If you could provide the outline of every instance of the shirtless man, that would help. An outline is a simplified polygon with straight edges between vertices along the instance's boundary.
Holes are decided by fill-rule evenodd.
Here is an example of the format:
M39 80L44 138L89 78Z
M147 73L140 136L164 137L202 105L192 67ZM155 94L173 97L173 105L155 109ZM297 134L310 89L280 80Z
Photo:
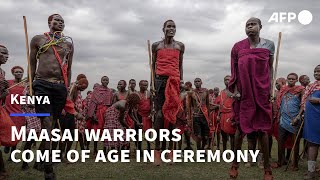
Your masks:
M67 88L70 83L71 77L71 71L73 52L73 44L67 41L69 39L61 33L65 28L64 19L59 14L54 14L48 17L48 25L50 29L50 32L35 36L31 41L30 47L31 47L30 57L31 77L33 84L34 95L39 96L48 96L51 104L39 105L35 106L37 113L50 113L50 117L40 117L42 129L46 129L49 134L54 127L57 120L60 118L62 110L65 105L67 97ZM44 162L45 170L45 179L55 179L55 174L54 174L51 162ZM50 150L51 141L43 141L43 150Z
M181 135L184 134L185 138L185 142L187 146L184 150L192 150L190 138L191 129L189 128L193 127L191 125L190 119L188 116L187 102L188 92L190 92L192 88L192 83L188 81L184 84L182 84L180 96L181 104L181 106L177 115L177 117L176 128L180 129L180 133ZM178 149L181 150L182 148L182 138L178 143ZM176 147L176 142L175 145Z
M139 123L135 123L134 128L135 126L136 131L142 127L142 128L144 132L147 130L152 128L152 120L151 116L152 108L152 98L151 93L147 90L148 88L148 81L146 80L141 80L139 83L140 91L137 92L140 98L140 100L137 111L137 118L139 121ZM142 150L141 147L142 142L138 142L140 141L136 142L135 141L137 149ZM151 142L147 141L147 148L149 152L151 149L150 143ZM138 135L136 137L138 140Z
M118 91L114 94L113 99L113 104L117 102L117 101L124 100L126 99L129 93L128 92L126 89L126 81L124 80L120 80L118 83L117 87Z
M5 79L5 71L1 69L1 65L6 63L8 59L9 55L8 51L6 47L2 45L0 45L0 108L2 108L2 106L5 101L6 96L9 94L7 89L9 86L8 82ZM0 149L0 179L6 179L6 178L8 175L8 173L5 168L4 164L3 155L2 157L2 152ZM0 148L1 146L1 140L0 142Z
M183 81L183 70L182 65L185 48L184 44L180 42L173 39L175 35L176 31L176 23L172 20L167 20L163 25L163 32L165 36L163 40L156 42L152 44L152 64L153 72L155 72L154 82L156 91L155 104L156 113L155 118L154 127L157 132L161 129L165 128L166 129L173 130L179 108L180 98L179 100L180 88L180 82ZM158 137L155 143L155 165L160 165L161 161L160 142ZM172 150L173 148L173 142L169 142L169 149ZM169 153L169 157L172 161L173 156L173 152ZM170 98L170 102L168 101Z
M194 84L196 88L188 94L188 98L190 99L190 103L189 105L192 110L193 114L193 128L194 134L196 137L196 142L198 151L199 150L204 150L207 143L209 132L209 127L208 123L210 122L209 119L210 115L209 108L209 93L207 89L205 88L201 88L202 82L203 81L199 78L194 79Z
M262 28L261 20L253 17L248 20L245 25L245 31L248 37L236 43L233 47L231 53L231 71L232 75L229 84L229 89L237 99L234 103L233 109L235 116L235 121L239 124L238 129L240 133L236 133L235 140L235 153L241 149L242 139L244 134L247 134L248 139L248 143L253 142L258 138L261 143L262 151L264 158L264 179L266 180L273 179L272 173L269 162L268 132L270 132L272 125L272 105L270 101L274 97L271 97L271 81L273 78L273 63L275 47L274 42L260 37L260 31ZM231 178L237 178L239 163L234 161L229 173Z

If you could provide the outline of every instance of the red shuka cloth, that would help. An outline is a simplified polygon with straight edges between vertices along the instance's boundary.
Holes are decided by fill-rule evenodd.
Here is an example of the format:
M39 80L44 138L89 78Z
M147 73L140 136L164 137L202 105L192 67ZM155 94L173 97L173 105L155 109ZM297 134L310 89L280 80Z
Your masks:
M18 85L8 90L9 92L9 93L6 97L5 104L5 108L9 114L12 113L22 113L21 105L19 104L11 104L11 95L18 95L17 98L18 99L20 99L20 96L23 96L23 92L25 87L20 85ZM26 123L25 117L16 117L12 116L11 119L13 123L14 123L18 130L20 130L21 126L24 126ZM14 85L14 80L8 80L9 85L10 87Z
M186 105L186 98L183 99L182 98L179 106L179 110L177 114L176 128L181 130L180 131L179 134L184 134L185 131L188 130L187 127L187 113L185 109Z
M279 137L279 127L280 113L280 108L283 96L287 93L289 92L294 95L300 93L304 90L304 87L299 85L291 88L288 86L284 86L279 90L281 91L277 91L276 98L276 100L274 108L276 108L274 112L274 118L273 133L277 141ZM292 137L288 136L285 141L285 148L292 148L293 146L293 141Z
M245 134L260 130L266 132L270 131L272 126L272 104L269 102L271 85L269 59L270 61L270 52L268 49L258 48L250 49L250 44L248 39L244 39L234 45L231 54L231 79L229 83L229 90L233 93L236 85L241 95L241 100L234 103L234 108L235 120L240 122L240 127Z
M180 89L180 80L179 61L180 51L175 49L161 49L157 51L156 70L156 74L159 75L166 76L170 77L167 80L165 91L165 100L164 104L162 108L162 112L164 117L164 128L168 127L169 123L174 124L176 123L176 116L179 110L180 98L179 99Z
M90 121L87 121L87 127L89 130L94 129L96 132L98 129L102 129L105 123L104 116L108 107L101 104L97 106L96 115L98 122L99 123L93 124L92 125ZM102 134L102 131L101 132Z
M217 122L217 118L219 110L220 109L216 109L214 110L210 113L210 117L212 121L212 125L211 127L209 123L209 126L210 132L209 136L211 137L211 134L214 132L220 132L220 124L219 126ZM220 104L220 95L216 97L215 98L213 94L213 100L212 104L216 104L216 105Z
M222 90L220 96L220 109L221 115L220 122L221 130L228 134L235 134L236 131L236 127L232 125L233 119L234 118L233 115L232 105L234 100L233 99L233 98L227 96L226 90Z
M150 117L149 116L151 112L151 106L150 99L149 99L143 95L139 93L140 95L140 102L138 108L138 112L139 114L142 118L143 127L143 131L145 131L152 128L152 121Z
M6 110L0 106L0 146L4 146L11 147L16 146L19 141L18 140L14 141L11 141L12 127L15 126Z
M98 84L95 84L95 87L92 93L91 98L88 105L88 109L87 113L88 117L92 117L97 106L101 104L105 106L111 106L112 104L113 93L112 93L111 89L110 89Z

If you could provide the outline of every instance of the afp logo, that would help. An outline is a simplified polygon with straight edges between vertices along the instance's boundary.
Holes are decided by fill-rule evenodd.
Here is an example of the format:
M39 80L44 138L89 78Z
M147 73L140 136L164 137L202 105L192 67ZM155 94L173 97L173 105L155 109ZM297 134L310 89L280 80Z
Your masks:
M270 24L270 22L274 22L278 23L287 22L289 23L297 18L297 17L296 13L292 12L274 12L271 16L268 21ZM302 10L298 15L298 20L302 25L306 25L310 24L313 18L312 13L310 11L306 10Z

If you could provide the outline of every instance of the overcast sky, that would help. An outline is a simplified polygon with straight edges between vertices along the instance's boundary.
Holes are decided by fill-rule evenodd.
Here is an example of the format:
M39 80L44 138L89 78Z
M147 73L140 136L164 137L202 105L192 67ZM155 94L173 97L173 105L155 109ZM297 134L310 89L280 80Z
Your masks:
M202 78L205 87L212 88L216 86L223 87L223 77L230 73L230 52L234 43L246 38L244 30L246 20L253 16L261 19L263 27L260 35L277 43L279 30L283 33L279 62L279 76L285 76L291 72L309 75L313 81L313 68L320 63L320 40L319 36L320 24L320 0L257 0L253 1L239 0L86 0L70 0L66 1L54 0L0 0L0 44L7 46L10 54L8 63L1 67L7 72L7 79L13 78L9 70L15 65L20 65L26 68L27 64L24 32L22 15L27 17L29 40L34 36L48 31L47 20L48 16L54 13L60 13L65 20L65 29L64 34L73 37L75 50L72 68L72 79L74 80L79 73L84 73L90 81L89 90L104 75L110 76L110 87L115 88L118 80L123 79L128 80L132 78L137 80L148 79L150 73L148 61L147 42L148 38L151 42L159 41L163 37L162 26L167 19L173 19L177 27L175 39L184 43L186 48L184 56L184 81L192 81L196 77ZM301 25L297 19L291 22L277 23L268 21L273 12L293 12L297 14L303 10L309 10L313 15L313 21L308 25Z

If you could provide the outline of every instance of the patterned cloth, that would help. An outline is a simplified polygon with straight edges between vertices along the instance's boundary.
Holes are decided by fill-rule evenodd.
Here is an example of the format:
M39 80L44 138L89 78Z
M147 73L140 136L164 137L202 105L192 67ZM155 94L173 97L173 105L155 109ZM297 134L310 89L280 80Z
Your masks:
M40 133L41 129L41 122L40 118L39 118L35 116L27 116L26 118L25 116L26 122L26 127L27 133L29 133L31 129L35 129L38 135ZM22 112L25 113L36 113L35 110L35 108L31 108L26 105L27 104L22 104L21 107ZM22 93L24 96L29 94L29 88L27 85L23 91L23 93Z
M305 94L303 95L301 104L304 108L308 97L312 94L314 93L312 92L319 91L320 89L320 81L316 81L313 83L309 84L306 88Z
M125 129L120 122L119 118L120 116L120 111L113 106L109 107L111 108L108 108L104 116L105 121L104 128L105 130L109 130L112 140L112 141L108 141L107 139L104 143L106 148L107 147L111 147L116 148L121 147L125 145L128 145L128 142L124 141L113 141L114 136L114 129L122 129L124 132L123 139L125 140L126 138ZM125 113L125 118L127 115L127 110Z
M91 93L89 93L85 99L83 101L83 114L86 115L87 115L88 110L88 106L91 100L92 95L92 91Z
M92 117L94 113L94 112L97 108L98 104L99 105L111 106L112 104L113 94L111 90L110 89L98 84L96 84L94 89L92 93L91 99L88 106L88 111L87 113L88 117Z
M229 134L235 134L236 130L236 127L232 124L234 124L234 119L232 107L234 100L231 96L231 92L228 92L230 91L226 89L220 92L220 108L221 116L220 120L221 130L226 133Z
M21 105L19 104L11 104L11 95L16 96L17 94L17 99L20 99L20 95L21 97L25 88L25 83L21 83L20 85L15 85L15 84L14 80L8 80L9 86L12 87L12 88L8 90L9 92L10 93L6 96L5 103L5 109L7 110L8 114L13 113L21 113ZM20 130L20 128L26 124L26 122L25 117L21 116L14 117L14 115L11 119L15 125L18 130Z
M303 132L303 138L304 138L309 142L311 142L320 145L320 127L319 129L320 123L320 104L313 104L308 101L306 101L305 106L305 122ZM313 92L311 94L307 96L307 97L311 96L315 98L320 98L320 92L319 87L320 89L319 85L318 88L319 89L313 88L317 90L311 91L309 88L309 92ZM310 86L313 87L313 85Z
M76 111L82 115L84 115L83 112L83 104L82 99L81 92L79 89L77 92L77 96L75 100L75 107ZM80 133L84 133L86 126L86 121L85 119L81 119L79 120L75 118L76 127L79 131Z
M281 105L280 110L280 126L286 130L293 134L295 134L297 133L300 126L292 126L291 123L296 117L299 113L300 109L301 100L299 96L300 95L295 95L288 92L283 96Z

